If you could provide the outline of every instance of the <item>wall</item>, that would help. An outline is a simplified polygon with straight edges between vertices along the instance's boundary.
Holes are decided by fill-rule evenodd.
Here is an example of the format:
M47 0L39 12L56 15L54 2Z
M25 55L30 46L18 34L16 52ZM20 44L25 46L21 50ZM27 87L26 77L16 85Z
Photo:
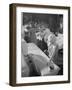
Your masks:
M70 84L64 84L50 85L36 86L21 87L13 87L9 86L8 81L9 83L9 4L12 3L33 3L37 4L35 3L40 4L55 5L59 6L57 5L71 6L71 12L72 10L72 0L0 0L0 90L25 90L23 89L28 90L28 89L31 90L36 90L38 89L45 90L43 89L48 90L54 90L52 89L57 90L65 90L63 89L68 90L72 90L72 82ZM71 23L72 21L72 11L71 13ZM71 82L72 80L72 79L71 77ZM71 28L72 30L72 25ZM71 74L72 76L72 71ZM71 32L72 34L72 31ZM72 36L71 37L72 39ZM72 45L72 42L71 43ZM72 62L71 63L72 65ZM72 69L72 66L71 67Z

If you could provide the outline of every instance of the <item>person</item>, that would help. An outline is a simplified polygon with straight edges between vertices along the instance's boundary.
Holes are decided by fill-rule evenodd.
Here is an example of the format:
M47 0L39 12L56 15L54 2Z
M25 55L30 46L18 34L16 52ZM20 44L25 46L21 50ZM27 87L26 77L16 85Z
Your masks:
M47 44L48 48L47 52L48 50L48 55L51 60L55 62L54 63L58 64L57 63L57 59L58 51L58 45L56 43L56 37L52 32L50 35L46 37L45 41Z
M28 54L30 55L32 60L35 65L36 70L39 75L44 76L51 75L55 75L59 72L60 68L51 60L50 59L46 54L45 56L45 54L38 46L33 43L28 43L28 47L29 49Z
M39 31L36 32L37 45L43 52L45 52L43 51L47 49L47 45L44 41L43 37L41 36L41 32Z

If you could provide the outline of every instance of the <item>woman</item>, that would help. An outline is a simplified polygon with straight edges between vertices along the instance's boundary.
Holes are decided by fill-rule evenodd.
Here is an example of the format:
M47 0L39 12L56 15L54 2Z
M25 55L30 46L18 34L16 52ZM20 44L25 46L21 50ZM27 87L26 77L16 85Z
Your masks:
M56 43L56 38L54 34L50 34L47 41L48 48L49 56L51 59L52 60L56 63L55 61L57 61L58 49L58 45Z

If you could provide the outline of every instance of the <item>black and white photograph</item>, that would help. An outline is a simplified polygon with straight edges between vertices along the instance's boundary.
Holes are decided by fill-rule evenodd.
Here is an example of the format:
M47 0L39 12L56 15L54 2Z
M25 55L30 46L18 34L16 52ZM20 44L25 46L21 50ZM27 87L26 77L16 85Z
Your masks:
M22 12L21 15L21 20L22 24L21 29L21 76L23 77L27 77L42 76L59 75L63 75L63 15L61 14L44 14L30 13L26 13Z
M70 43L70 8L68 7L56 6L36 5L18 4L12 4L10 10L11 10L10 15L10 29L11 41L10 46L11 51L10 60L10 84L17 85L33 85L46 84L66 83L70 82Z

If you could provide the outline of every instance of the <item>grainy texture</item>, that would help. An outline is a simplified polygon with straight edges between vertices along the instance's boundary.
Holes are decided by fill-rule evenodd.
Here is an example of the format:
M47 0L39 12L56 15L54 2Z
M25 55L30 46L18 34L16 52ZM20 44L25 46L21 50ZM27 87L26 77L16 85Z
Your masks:
M9 82L10 80L9 84L12 86L23 86L34 85L38 85L53 84L68 83L70 82L70 47L69 49L70 45L70 7L53 6L41 5L35 5L21 4L10 4L10 65L9 63L10 67L10 75ZM17 84L16 81L16 7L31 7L42 8L46 8L59 9L63 9L68 10L68 31L69 29L68 36L68 49L69 47L68 52L68 80L66 81L59 81L55 82L57 81L51 82L42 82L34 83L30 83L24 84L26 83L21 83Z

